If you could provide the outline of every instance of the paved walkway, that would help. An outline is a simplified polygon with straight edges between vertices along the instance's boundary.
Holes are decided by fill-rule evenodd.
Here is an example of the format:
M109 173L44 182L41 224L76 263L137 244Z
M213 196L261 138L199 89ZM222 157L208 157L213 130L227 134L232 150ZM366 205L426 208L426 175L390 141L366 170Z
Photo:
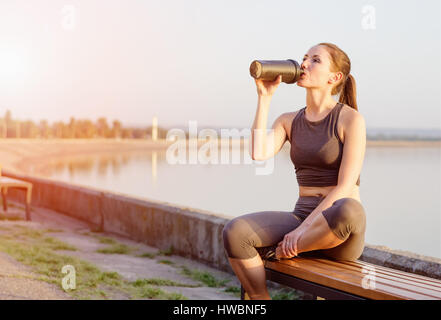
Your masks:
M52 300L65 299L71 299L70 296L56 286L37 279L38 275L32 272L30 268L23 265L4 253L0 252L0 299L3 300L7 299L8 300L14 299L15 300L48 299Z
M185 284L200 285L196 287L189 287L157 286L167 292L179 293L190 299L217 299L239 299L235 294L225 291L226 286L240 287L239 281L233 275L205 265L196 261L173 255L157 255L158 249L117 235L102 233L92 233L88 224L68 216L45 209L33 207L32 222L22 221L0 220L0 231L4 234L8 228L20 225L39 230L46 230L51 229L56 232L46 232L45 235L58 239L77 248L77 251L57 250L56 253L72 256L91 263L103 271L116 272L126 280L133 281L140 279L166 279ZM20 263L7 254L0 252L0 299L73 299L59 285L51 284L37 279L38 275L32 272L31 268ZM230 281L223 287L212 288L181 273L184 266L190 270L197 270L208 273L217 279ZM96 252L99 249L108 248L110 244L96 239L105 237L113 239L116 243L125 245L130 248L135 249L137 254L108 254ZM8 212L8 217L15 216L24 216L24 211L19 204L14 204ZM153 254L150 258L136 256L139 253ZM125 299L125 296L116 296L115 299Z

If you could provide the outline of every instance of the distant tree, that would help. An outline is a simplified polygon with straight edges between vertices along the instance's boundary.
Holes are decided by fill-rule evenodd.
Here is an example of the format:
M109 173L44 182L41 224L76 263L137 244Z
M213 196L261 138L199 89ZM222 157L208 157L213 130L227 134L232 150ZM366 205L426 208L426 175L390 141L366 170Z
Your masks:
M114 118L111 128L105 117L98 118L95 123L87 119L76 119L72 116L67 124L62 121L55 121L52 125L45 119L40 120L37 124L30 120L25 121L13 120L10 110L6 110L4 118L0 118L0 138L18 137L27 138L45 138L72 139L79 138L83 139L104 138L144 139L151 138L152 130L152 126L145 128L123 127L122 122ZM168 130L158 127L158 138L163 140L166 136Z
M83 133L83 137L86 138L91 139L96 137L96 131L97 131L95 126L91 120L83 120L81 124L81 130Z
M146 137L146 131L144 129L136 128L134 130L133 128L133 133L132 137L136 139L145 139Z
M118 138L121 137L121 133L122 123L120 121L116 120L113 121L112 135L110 135L114 138Z
M1 119L0 120L0 138L7 138L7 129L6 122L3 118Z
M129 139L133 138L133 129L129 128L125 128L123 129L122 130L122 138Z
M167 132L168 130L164 128L162 128L158 126L157 129L157 138L160 139L165 139L167 135ZM146 136L151 138L152 136L152 126L150 126L145 129L146 131Z
M64 138L65 124L61 121L57 121L59 122L55 122L53 125L54 136L59 139Z
M15 129L15 125L12 120L11 111L9 110L8 109L5 113L5 117L4 117L6 128L6 137L15 137L16 130Z
M66 131L67 129L67 138L75 138L76 136L77 127L76 126L76 121L74 117L71 117L68 125L67 126Z
M39 128L33 121L29 120L19 124L20 128L21 137L25 138L36 139L34 138L39 138L40 134L39 133Z
M107 123L107 119L104 117L102 117L98 119L97 122L96 127L97 125L97 130L98 136L105 138L107 138L109 133L109 127Z
M12 122L11 111L9 110L7 110L5 114L4 121L5 119L6 123L7 127L8 127L12 126Z
M47 120L40 120L40 121L39 127L40 137L45 138L50 138L50 128Z
M14 121L15 127L15 136L16 138L20 138L21 136L21 132L20 128L21 130L20 125L21 125L19 121Z

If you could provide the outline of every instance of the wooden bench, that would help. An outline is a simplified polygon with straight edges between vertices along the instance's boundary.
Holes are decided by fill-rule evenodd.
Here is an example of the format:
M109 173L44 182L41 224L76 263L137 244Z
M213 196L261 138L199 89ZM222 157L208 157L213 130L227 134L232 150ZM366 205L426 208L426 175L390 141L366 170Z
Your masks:
M358 260L354 262L346 261L336 261L324 258L308 257L298 257L276 261L264 260L267 279L277 283L282 284L301 291L313 294L313 298L337 299L341 300L352 299L398 300L441 300L441 280L431 278L372 264ZM241 299L250 299L242 287L241 288Z
M8 208L7 203L7 193L9 188L14 188L20 190L22 190L26 192L25 198L25 202L26 220L29 221L31 220L30 209L31 200L32 192L32 183L17 179L1 176L1 168L0 166L0 188L2 196L3 202L3 208L6 213Z

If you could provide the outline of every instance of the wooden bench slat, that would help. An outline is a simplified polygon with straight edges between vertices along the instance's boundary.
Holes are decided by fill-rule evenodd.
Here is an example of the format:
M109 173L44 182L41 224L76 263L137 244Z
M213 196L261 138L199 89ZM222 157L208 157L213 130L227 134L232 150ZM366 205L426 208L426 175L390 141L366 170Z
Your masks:
M376 272L381 272L387 274L395 274L402 277L414 279L416 282L432 284L437 287L441 288L441 280L420 275L412 273L405 272L400 270L394 269L368 263L363 261L357 260L357 262L345 261L341 261L341 263L356 265L361 264L364 266L374 267Z
M32 186L32 183L24 181L6 177L0 177L0 185L11 186L15 186L19 187L21 186L28 187Z
M425 276L407 272L400 270L387 267L366 262L364 261L359 260L355 261L338 261L344 264L356 266L364 266L375 267L376 270L381 270L387 273L388 273L405 276L406 277L411 277L417 280L424 281L429 281L429 282L433 280L436 281L441 282L441 280L427 277Z
M425 286L420 284L416 285L411 281L401 278L382 276L376 275L376 286L380 283L386 286L391 286L391 291L395 291L393 288L400 290L408 291L407 295L413 296L418 295L427 296L426 300L427 299L441 298L441 293L437 287L431 286L426 284ZM368 274L363 274L360 270L348 269L347 265L339 262L326 259L318 259L311 262L314 264L320 263L325 265L322 267L325 269L332 265L334 269L345 270L345 274L351 272L359 276L361 286L361 279ZM400 293L401 296L403 293Z
M307 261L306 265L303 261L303 265L298 261L293 263L293 261L285 260L284 262L277 265L278 269L282 269L282 272L286 274L292 274L303 279L348 292L361 296L363 296L374 299L401 299L405 298L402 292L400 294L399 290L386 287L381 283L376 286L376 291L365 289L361 286L362 278L363 276L359 274L346 272L345 277L329 277L329 267L325 263L319 268L316 264L314 267L313 259ZM427 298L419 296L420 299Z
M33 187L32 183L18 179L7 177L1 176L1 165L0 168L0 188L3 200L3 209L7 212L7 197L6 195L9 188L12 188L26 191L25 202L26 220L31 220L31 209L30 209L32 193L32 187Z
M436 288L425 288L420 286L416 286L411 283L407 282L400 281L393 277L390 279L378 276L376 276L375 282L377 289L380 284L383 285L385 290L390 292L394 292L401 296L406 296L413 297L419 299L430 299L441 298L441 292L437 291ZM310 265L308 262L308 268L312 264L320 265L326 271L333 264L335 265L332 268L337 272L341 272L346 276L351 273L355 276L356 280L358 276L358 283L356 282L355 284L361 285L363 277L367 275L362 273L358 270L352 270L348 269L346 265L339 263L335 261L331 261L327 259L316 259L312 261Z
M416 295L422 296L416 299L441 299L441 292L418 286L416 286L411 283L407 283L399 282L395 280L388 279L376 276L375 278L376 286L380 283L391 288L396 288L400 290L407 291L406 296L408 296L415 299Z
M393 272L389 272L388 270L380 269L375 266L375 274L377 277L381 277L392 280L405 283L411 284L420 287L433 290L439 292L441 295L441 281L437 279L432 279L427 277L423 280L419 278L414 278L411 274L408 276L401 273L397 274Z
M361 287L361 277L352 275L345 278L332 278L327 275L327 271L322 268L313 267L308 264L307 268L305 268L305 264L301 265L299 257L295 258L296 262L289 260L283 260L279 262L265 261L265 267L285 274L292 275L299 278L343 291L363 297L374 299L399 299L396 295L392 295L388 292L383 292L377 289L376 292Z
M380 270L376 265L370 264L357 264L355 261L354 263L347 261L328 261L329 265L342 265L342 264L347 266L357 273L361 273L362 268L367 266L375 270L375 276L398 282L399 283L409 284L425 289L433 290L439 294L441 294L441 281L437 279L433 279L426 277L421 276L415 279L411 273L402 273L397 274L393 272L389 272L383 268ZM388 270L393 270L392 268Z
M362 278L367 275L360 272L361 267L353 264L347 264L327 259L314 259L297 257L293 259L277 262L265 261L265 267L287 274L291 274L297 277L354 294L374 299L441 299L441 294L436 287L427 288L427 286L421 287L421 282L417 286L412 285L412 281L404 281L402 273L401 278L395 279L391 276L381 275L376 275L376 290L366 289L362 287ZM374 264L370 266L376 267Z

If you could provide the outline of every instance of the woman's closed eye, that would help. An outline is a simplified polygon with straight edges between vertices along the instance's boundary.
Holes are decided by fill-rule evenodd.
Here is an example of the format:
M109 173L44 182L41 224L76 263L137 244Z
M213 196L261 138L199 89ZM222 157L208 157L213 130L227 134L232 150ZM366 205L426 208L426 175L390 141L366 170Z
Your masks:
M318 59L313 59L314 62L320 62L320 60ZM302 61L305 61L306 57L305 59L304 57Z

